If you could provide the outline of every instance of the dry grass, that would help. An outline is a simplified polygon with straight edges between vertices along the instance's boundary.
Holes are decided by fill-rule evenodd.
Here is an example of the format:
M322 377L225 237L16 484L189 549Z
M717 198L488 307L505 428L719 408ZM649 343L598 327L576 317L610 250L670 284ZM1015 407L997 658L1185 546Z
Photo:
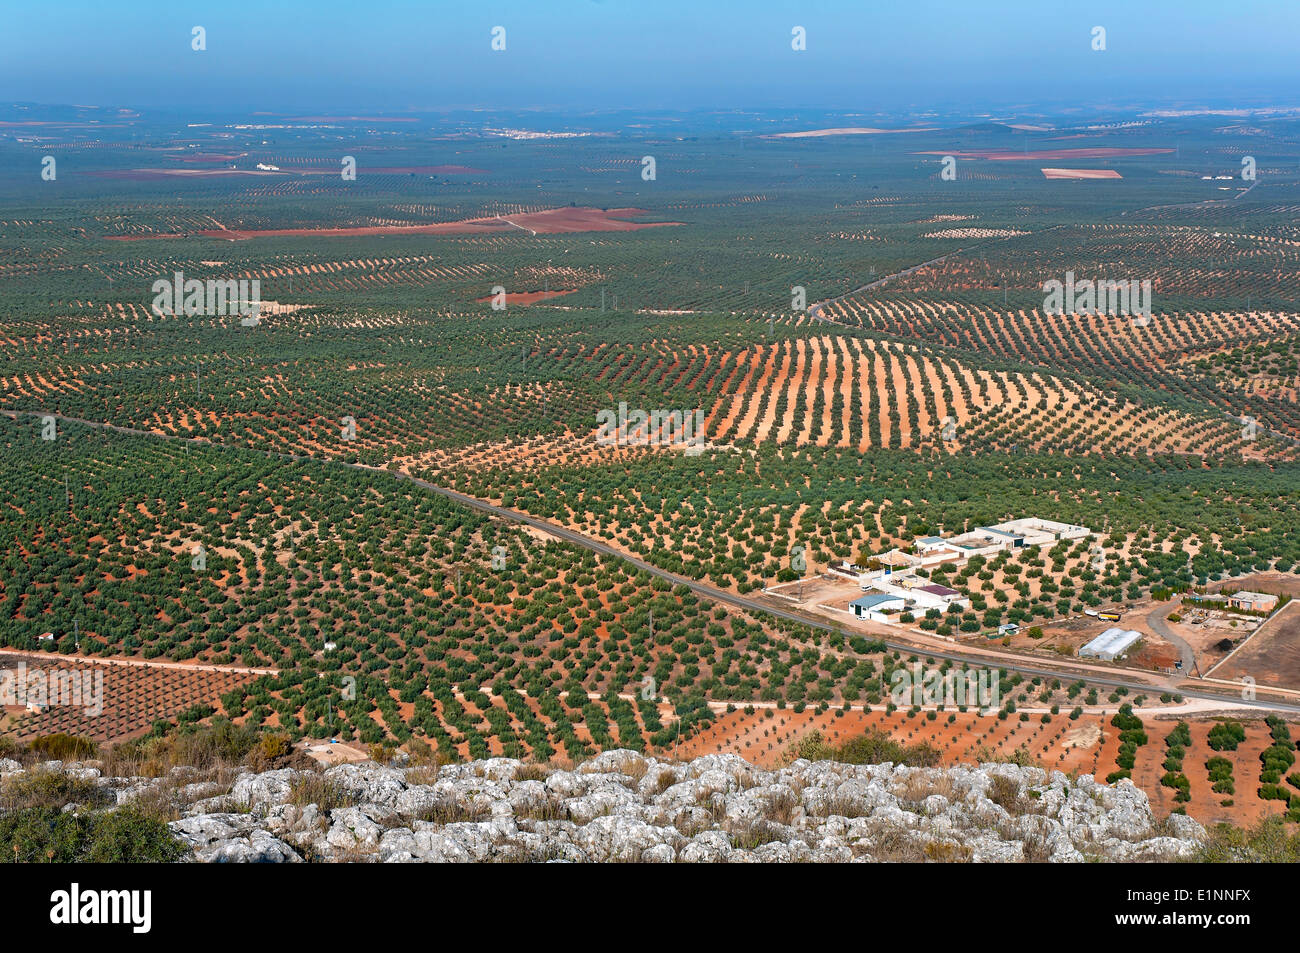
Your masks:
M538 801L532 802L515 811L515 816L520 819L524 818L544 822L570 820L570 814L562 799L555 797L547 797Z
M515 783L532 780L542 782L552 773L552 769L545 765L536 763L528 763L520 766L517 770L514 777Z
M999 775L993 775L987 795L990 801L1000 806L1013 816L1032 814L1042 814L1045 810L1036 798L1023 792L1018 782L1011 778Z
M926 844L923 852L926 860L939 863L968 863L972 861L973 851L969 846L950 842L941 842L936 841Z
M867 852L878 861L901 863L919 863L927 860L925 846L905 830L878 822L870 827L868 836L865 840Z
M837 816L849 819L870 816L873 808L861 799L847 796L835 795L827 799L820 816L826 817Z
M800 801L794 793L789 791L782 791L766 798L764 805L764 817L768 820L781 824L788 825L792 823L795 808L799 806Z
M350 806L355 803L355 799L341 788L336 782L318 773L306 772L293 779L290 785L289 802L301 808L310 804L315 806L323 813Z
M447 796L406 815L405 818L408 822L421 821L442 825L465 822L479 822L488 818L491 812L488 806L477 802L463 803Z
M922 809L925 799L937 793L950 801L954 800L954 784L952 779L945 771L933 774L911 774L900 784L895 786L892 792L899 800L902 807L915 813Z
M33 770L8 778L0 786L0 811L13 811L31 808L62 808L70 802L92 807L107 805L113 798L106 788L102 788L90 780L75 779L57 771Z
M782 827L767 820L756 820L728 825L723 832L727 834L733 848L751 850L768 843L785 841L786 832Z

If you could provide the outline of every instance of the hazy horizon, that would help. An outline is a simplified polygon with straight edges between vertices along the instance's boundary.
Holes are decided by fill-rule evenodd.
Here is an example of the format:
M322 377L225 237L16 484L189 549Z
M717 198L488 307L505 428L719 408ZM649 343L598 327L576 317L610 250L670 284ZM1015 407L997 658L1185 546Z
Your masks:
M0 85L9 101L200 111L318 113L439 111L476 108L574 110L823 109L898 114L1134 104L1203 106L1288 105L1300 83L1300 68L1290 48L1300 28L1300 6L1269 3L1154 2L1135 10L1127 3L1101 2L1050 11L1032 0L1012 0L989 11L951 0L930 0L878 10L843 1L793 5L769 2L692 4L672 0L647 6L621 2L499 3L468 9L406 2L287 4L266 11L244 0L178 9L157 0L143 0L124 10L73 0L53 6L9 5L0 42ZM791 49L792 28L806 30L806 50ZM492 29L505 27L506 50L492 50ZM203 27L207 49L192 50L192 29ZM1105 51L1093 50L1093 29L1105 28Z

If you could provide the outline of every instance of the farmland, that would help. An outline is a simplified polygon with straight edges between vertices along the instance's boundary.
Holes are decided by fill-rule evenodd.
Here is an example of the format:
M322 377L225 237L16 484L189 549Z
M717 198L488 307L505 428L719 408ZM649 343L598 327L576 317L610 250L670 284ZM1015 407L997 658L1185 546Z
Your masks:
M25 738L40 724L106 739L221 717L299 738L432 747L445 759L495 755L576 760L610 747L690 753L725 750L772 765L813 729L837 743L876 726L956 761L1026 752L1049 767L1105 775L1119 769L1118 692L1007 676L1021 712L886 712L882 680L908 657L847 628L836 633L716 601L623 560L428 493L413 478L564 527L659 569L740 596L911 544L920 537L1032 514L1095 528L1096 536L934 568L928 578L965 596L969 609L916 621L926 635L979 641L1003 623L1073 626L1085 608L1172 600L1174 593L1265 572L1290 582L1300 561L1300 425L1295 282L1300 245L1300 127L1279 120L1266 144L1202 119L1083 133L1068 150L994 124L871 134L871 127L700 119L692 136L650 118L634 132L603 118L572 140L489 135L477 120L447 117L431 139L358 118L263 133L233 127L210 133L127 119L128 132L47 129L39 145L0 131L0 474L7 492L0 504L0 641L27 654L85 666L124 660L185 663L195 671L106 667L112 729L13 711L6 729ZM1183 758L1190 802L1163 783L1164 737L1181 715L1167 702L1131 772L1165 806L1217 817L1202 721L1193 719ZM1068 275L1151 281L1152 314L1047 313L1042 284ZM154 308L154 282L258 281L261 318ZM621 407L701 416L698 445L656 439L611 446L598 439L598 415ZM1277 739L1254 717L1234 770L1244 792L1260 786L1258 759ZM1300 689L1284 648L1248 663L1276 671L1273 687ZM1221 183L1247 148L1262 152L1260 181ZM33 193L42 153L58 153L59 178ZM1237 795L1244 816L1286 807ZM340 177L340 155L356 158L356 179ZM1046 655L1024 634L1007 649Z

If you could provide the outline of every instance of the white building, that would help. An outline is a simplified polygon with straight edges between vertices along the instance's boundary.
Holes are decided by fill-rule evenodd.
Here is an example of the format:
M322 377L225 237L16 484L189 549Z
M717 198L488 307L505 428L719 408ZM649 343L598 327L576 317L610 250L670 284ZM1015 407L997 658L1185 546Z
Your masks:
M897 574L887 575L882 571L870 575L870 581L863 583L863 588L873 590L862 598L866 599L878 594L904 601L906 611L922 613L930 608L945 611L953 605L963 608L969 607L969 600L956 590L910 575Z
M857 618L864 618L881 622L890 621L889 612L897 613L904 611L906 607L906 602L902 597L885 593L870 593L852 601L850 605L851 610Z
M1135 630L1127 630L1117 627L1110 627L1078 650L1078 656L1082 658L1094 658L1110 661L1120 657L1134 644L1143 637L1142 633Z
M1072 540L1083 539L1092 534L1089 527L1030 517L993 524L989 529L1012 533L1022 537L1024 546L1032 546L1049 544L1064 539Z

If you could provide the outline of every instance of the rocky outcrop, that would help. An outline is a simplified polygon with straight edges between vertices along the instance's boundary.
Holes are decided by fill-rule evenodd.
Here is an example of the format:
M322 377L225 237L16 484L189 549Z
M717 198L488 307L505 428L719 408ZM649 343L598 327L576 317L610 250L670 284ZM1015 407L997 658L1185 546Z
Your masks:
M111 788L119 805L164 785L182 817L169 825L202 862L360 861L365 862L791 862L916 861L1016 862L1159 861L1189 858L1206 834L1197 822L1179 814L1157 823L1145 793L1127 781L1111 786L1036 768L1002 764L932 768L802 761L768 772L730 755L705 756L686 763L663 762L629 751L609 751L571 770L547 770L506 758L445 766L438 771L367 763L338 765L318 774L287 769L239 775L227 788L182 775L165 779L104 778L89 764L48 765L32 770L60 770ZM4 762L0 775L20 770L15 762Z

